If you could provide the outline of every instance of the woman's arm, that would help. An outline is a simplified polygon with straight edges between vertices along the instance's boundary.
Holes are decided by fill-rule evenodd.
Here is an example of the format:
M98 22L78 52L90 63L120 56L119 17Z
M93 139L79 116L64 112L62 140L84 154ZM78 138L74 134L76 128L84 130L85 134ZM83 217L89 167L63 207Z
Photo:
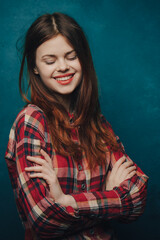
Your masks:
M45 180L49 188L50 197L56 202L65 206L71 206L75 209L77 209L77 205L75 199L70 195L68 195L64 194L62 190L53 167L52 161L48 154L42 150L39 151L44 159L36 157L28 156L27 155L27 160L28 160L35 164L34 166L25 168L25 171L28 172L30 178L40 178ZM128 161L127 162L126 157L122 157L115 163L112 170L107 172L106 182L105 186L105 190L113 190L114 187L118 187L125 180L130 178L136 174L136 167L134 166L132 161Z
M34 165L35 166L27 167L26 166L25 171L28 172L30 178L33 179L37 178L40 179L44 179L46 182L49 188L49 197L55 201L57 203L62 205L66 207L68 206L72 206L75 209L77 209L77 205L76 202L72 196L63 193L63 192L60 185L55 171L53 167L52 161L48 154L42 149L41 148L40 153L44 159L37 157L27 156L27 160L33 163Z
M138 217L143 213L146 202L147 192L147 186L148 178L137 165L133 161L133 166L136 166L135 175L131 176L124 181L118 186L113 187L113 190L98 192L79 193L71 194L74 198L77 204L80 216L91 216L99 218L104 218L111 219L116 218L121 219L125 221L129 221L134 220ZM110 124L106 120L103 115L101 119L104 128L105 128L113 133L123 150L111 153L110 170L112 171L114 165L122 158L127 158L128 162L132 161L126 154L123 146L118 137L114 133Z
M133 177L122 182L119 187L114 187L113 190L98 192L87 192L81 193L71 194L74 198L77 204L79 212L79 215L92 216L92 217L112 219L115 218L130 220L134 220L143 213L146 200L147 187L147 183L148 177L143 173L139 167L135 165L136 167L136 173Z
M32 157L27 158L39 165L37 166L30 167L26 169L28 172L33 171L33 173L30 177L32 178L39 177L43 178L49 186L51 197L55 199L55 201L65 206L71 206L76 209L78 204L78 210L83 211L79 213L87 217L96 218L96 217L109 219L114 218L119 218L129 220L133 220L141 214L143 210L145 203L145 192L141 191L146 188L146 185L139 182L139 185L133 184L133 177L137 182L138 175L137 168L129 158L123 155L120 159L118 154L111 154L111 164L110 164L112 168L110 172L107 176L106 183L106 191L100 192L94 192L80 193L68 195L63 194L55 176L52 166L48 166L51 160L47 154L42 152L44 157L47 161ZM141 183L143 189L139 188ZM116 158L119 158L118 160L116 162Z
M45 140L49 137L49 132L48 132L45 118L42 112L35 110L32 106L22 111L15 122L11 130L10 135L8 146L5 157L7 162L9 172L13 188L15 193L17 205L18 207L24 222L27 222L34 230L38 236L43 239L54 237L62 237L67 229L81 219L77 213L73 208L64 206L57 203L53 200L50 197L48 186L44 180L36 178L32 180L24 168L34 166L31 162L27 160L27 156L39 156L41 159L40 149L44 149L52 158L52 147L50 142Z

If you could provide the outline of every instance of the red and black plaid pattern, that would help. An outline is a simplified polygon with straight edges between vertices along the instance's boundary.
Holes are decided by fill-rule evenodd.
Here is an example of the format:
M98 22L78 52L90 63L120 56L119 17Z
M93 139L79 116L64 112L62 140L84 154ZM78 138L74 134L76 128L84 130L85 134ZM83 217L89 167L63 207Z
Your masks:
M18 210L26 231L25 236L25 240L40 239L68 239L72 240L91 239L111 239L112 233L107 222L104 231L101 223L107 220L115 218L120 219L127 222L135 219L142 214L145 205L147 182L148 178L141 170L137 165L137 174L133 177L121 183L120 187L116 187L111 191L104 191L105 178L109 167L110 169L118 159L124 155L124 152L111 152L107 154L106 161L106 166L96 166L92 172L88 167L87 160L84 153L75 156L78 160L70 156L64 157L57 153L52 146L48 127L45 116L41 109L31 104L19 113L11 129L9 139L7 150L5 156L16 200ZM35 156L40 156L39 150L42 148L49 154L53 161L53 165L57 174L61 186L64 193L72 195L76 201L79 209L76 212L71 206L65 207L60 205L49 198L49 191L46 182L42 179L30 179L24 169L33 163L26 160L26 156L30 155ZM111 132L113 130L102 115L102 121L105 127L110 126ZM73 139L77 133L73 129Z

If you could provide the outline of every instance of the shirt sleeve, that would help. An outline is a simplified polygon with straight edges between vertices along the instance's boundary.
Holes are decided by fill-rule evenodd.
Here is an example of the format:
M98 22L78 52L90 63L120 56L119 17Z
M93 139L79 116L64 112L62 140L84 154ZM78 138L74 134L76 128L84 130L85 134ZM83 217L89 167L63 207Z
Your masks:
M49 195L49 191L44 180L36 178L34 179L29 178L27 173L25 172L24 168L33 164L25 159L29 155L36 156L40 155L39 152L42 147L51 157L52 153L51 144L45 141L48 136L48 132L46 129L45 119L42 113L34 110L32 113L26 113L21 115L16 123L13 127L10 133L10 138L6 155L5 156L7 162L13 188L16 196L16 200L18 208L20 213L23 217L23 221L28 223L30 228L32 228L40 238L47 239L50 237L58 237L63 236L64 232L74 223L80 219L80 218L76 213L71 207L65 207L56 203L48 197ZM12 167L15 165L15 169Z
M128 222L134 220L138 217L143 213L146 202L147 190L147 184L148 178L136 164L134 163L136 167L136 173L133 177L122 182L119 187L114 187L112 191L90 192L85 192L72 194L77 204L80 215L89 215L94 218L95 217L99 218L112 219L119 219ZM109 123L103 117L102 120L104 127L107 127L115 136L122 149L121 151L113 152L111 154L110 168L111 170L116 161L118 161L124 154L127 159L131 159L126 154L123 146L118 137L114 133Z

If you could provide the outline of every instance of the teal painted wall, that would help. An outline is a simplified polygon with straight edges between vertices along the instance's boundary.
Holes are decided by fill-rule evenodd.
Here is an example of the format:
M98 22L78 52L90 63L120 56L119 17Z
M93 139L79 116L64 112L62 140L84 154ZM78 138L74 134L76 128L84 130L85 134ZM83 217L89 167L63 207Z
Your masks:
M0 117L1 126L0 131L0 180L1 186L0 209L1 214L0 227L0 239L6 239L19 240L23 239L23 230L17 212L9 178L4 158L10 128L17 114L23 105L18 90L18 83L19 61L16 49L16 42L19 37L23 35L35 18L44 13L49 12L60 11L68 14L75 18L83 28L87 35L90 44L99 81L101 106L104 114L112 125L115 131L122 141L128 154L142 169L150 178L148 189L148 199L145 213L135 222L131 224L127 224L114 223L115 228L119 235L119 239L127 240L138 239L149 239L156 240L160 239L160 192L159 181L160 159L160 126L159 122L160 118L160 94L159 94L160 82L160 1L156 0L77 0L47 0L43 1L33 0L22 1L18 0L11 1L11 0L0 1L0 18L1 22L0 33L0 105L1 112Z

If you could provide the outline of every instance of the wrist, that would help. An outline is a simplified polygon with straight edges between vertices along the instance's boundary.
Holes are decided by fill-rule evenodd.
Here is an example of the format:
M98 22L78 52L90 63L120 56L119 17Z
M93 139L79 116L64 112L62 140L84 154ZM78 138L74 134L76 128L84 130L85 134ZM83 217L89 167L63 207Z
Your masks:
M76 202L74 198L70 195L65 195L65 202L64 200L66 208L67 206L71 206L72 208L77 209L78 207ZM64 205L64 204L63 203L63 205Z
M54 201L66 207L71 206L72 208L77 209L78 207L76 202L74 198L70 195L62 194L61 197L60 197Z

